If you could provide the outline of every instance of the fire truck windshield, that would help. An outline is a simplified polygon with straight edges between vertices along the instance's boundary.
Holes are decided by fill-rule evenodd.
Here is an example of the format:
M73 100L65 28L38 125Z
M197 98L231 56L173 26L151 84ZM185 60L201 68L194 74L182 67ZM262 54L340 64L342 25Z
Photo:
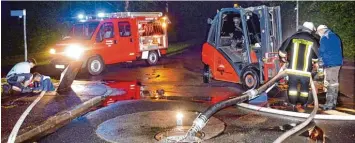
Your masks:
M99 24L99 22L85 22L83 23L78 23L74 25L73 26L72 31L69 33L71 33L71 37L75 38L80 39L88 40L91 39L92 36Z

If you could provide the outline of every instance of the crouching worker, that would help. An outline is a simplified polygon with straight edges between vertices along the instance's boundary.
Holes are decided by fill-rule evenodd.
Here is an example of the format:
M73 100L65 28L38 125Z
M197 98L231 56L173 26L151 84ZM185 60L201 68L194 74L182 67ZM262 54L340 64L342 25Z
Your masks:
M31 68L33 68L36 64L36 63L35 59L29 59L28 61L24 62L17 63L9 72L6 77L8 84L12 87L9 89L23 93L28 93L32 91L28 86L31 82L32 78L32 74L30 72Z
M312 68L312 62L317 61L318 55L318 51L319 45L317 39L311 33L315 31L314 24L310 22L305 22L299 31L287 39L285 41L281 46L279 50L279 55L284 62L289 62L288 73L289 80L288 81L289 86L288 87L288 96L289 102L295 107L296 104L296 109L300 112L305 112L302 106L297 105L297 102L304 106L307 105L308 100L310 95L309 94L309 89L310 79ZM298 84L300 84L300 89L298 89ZM290 56L288 58L287 55L289 52ZM288 61L285 61L287 57Z
M46 92L47 95L56 95L55 89L52 82L51 83L51 78L49 76L45 76L38 73L34 73L33 76L33 80L34 88L32 89L34 93L44 92L42 91Z

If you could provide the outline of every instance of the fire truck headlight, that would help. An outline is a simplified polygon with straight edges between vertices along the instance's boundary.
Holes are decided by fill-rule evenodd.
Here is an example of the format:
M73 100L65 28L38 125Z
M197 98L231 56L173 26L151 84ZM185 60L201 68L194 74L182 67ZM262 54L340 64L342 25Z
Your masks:
M81 56L83 55L84 51L83 47L79 45L71 45L67 47L64 52L66 56L77 60L80 59Z
M165 28L167 27L167 25L164 21L164 23L162 23L162 27Z
M56 50L52 48L51 48L49 52L51 54L55 54L56 52Z

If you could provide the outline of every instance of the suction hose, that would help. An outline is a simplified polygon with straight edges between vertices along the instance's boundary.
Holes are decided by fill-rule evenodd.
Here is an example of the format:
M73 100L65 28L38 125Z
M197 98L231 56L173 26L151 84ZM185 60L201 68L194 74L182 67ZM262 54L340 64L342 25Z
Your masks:
M314 108L310 115L309 116L305 121L298 125L294 127L290 130L284 133L276 139L273 143L280 143L284 141L287 138L304 128L312 121L316 114L319 106L318 104L318 100L315 86L314 86L312 77L310 77L310 81L311 85L312 93L314 101Z
M273 78L263 85L257 89L247 90L249 91L244 92L241 96L230 99L225 100L215 104L214 105L210 107L202 113L193 121L193 125L192 126L189 130L186 136L195 136L195 134L203 128L207 123L209 118L217 112L222 109L245 101L253 99L259 96L259 94L266 90L270 87L273 87L274 83L286 75L286 71L282 71Z

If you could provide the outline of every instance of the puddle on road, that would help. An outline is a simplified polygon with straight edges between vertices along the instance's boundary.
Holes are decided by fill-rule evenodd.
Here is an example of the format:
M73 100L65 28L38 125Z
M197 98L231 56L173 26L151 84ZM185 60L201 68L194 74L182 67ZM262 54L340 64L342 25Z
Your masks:
M128 100L136 100L144 98L146 99L159 100L163 99L164 100L177 100L195 102L211 104L214 104L219 102L225 100L235 97L235 93L229 92L211 91L209 96L182 96L190 91L174 91L178 89L169 86L160 88L154 88L154 90L150 89L146 86L142 85L138 80L133 81L105 81L106 85L116 90L114 95L110 96L103 101L102 106L107 106L111 104L119 101ZM276 98L274 97L269 97L268 102L264 102L261 104L256 105L259 106L263 106L274 109L288 111L292 111L297 112L296 108L287 103L283 97ZM312 105L304 108L305 113L311 113L313 109ZM318 114L328 114L323 112L323 111L319 109ZM175 93L179 94L178 96L172 95L169 93ZM157 73L153 75L158 75ZM355 113L350 113L353 114Z
M225 100L234 97L232 93L230 92L219 92L213 93L216 95L208 96L177 96L167 95L166 92L172 92L163 90L165 89L148 90L147 91L146 86L142 85L139 81L106 81L105 84L116 91L113 92L115 92L112 96L108 96L102 103L102 106L107 106L111 104L119 101L128 100L136 100L144 98L148 99L159 100L163 99L168 100L178 100L196 102L202 102L207 103L214 104L223 100Z
M109 96L102 102L102 106L107 106L111 104L119 101L128 100L134 100L141 99L142 92L142 85L140 82L136 81L119 81L121 82L113 81L110 81L106 82L106 85L116 90L115 92L114 90L114 94L113 96Z

